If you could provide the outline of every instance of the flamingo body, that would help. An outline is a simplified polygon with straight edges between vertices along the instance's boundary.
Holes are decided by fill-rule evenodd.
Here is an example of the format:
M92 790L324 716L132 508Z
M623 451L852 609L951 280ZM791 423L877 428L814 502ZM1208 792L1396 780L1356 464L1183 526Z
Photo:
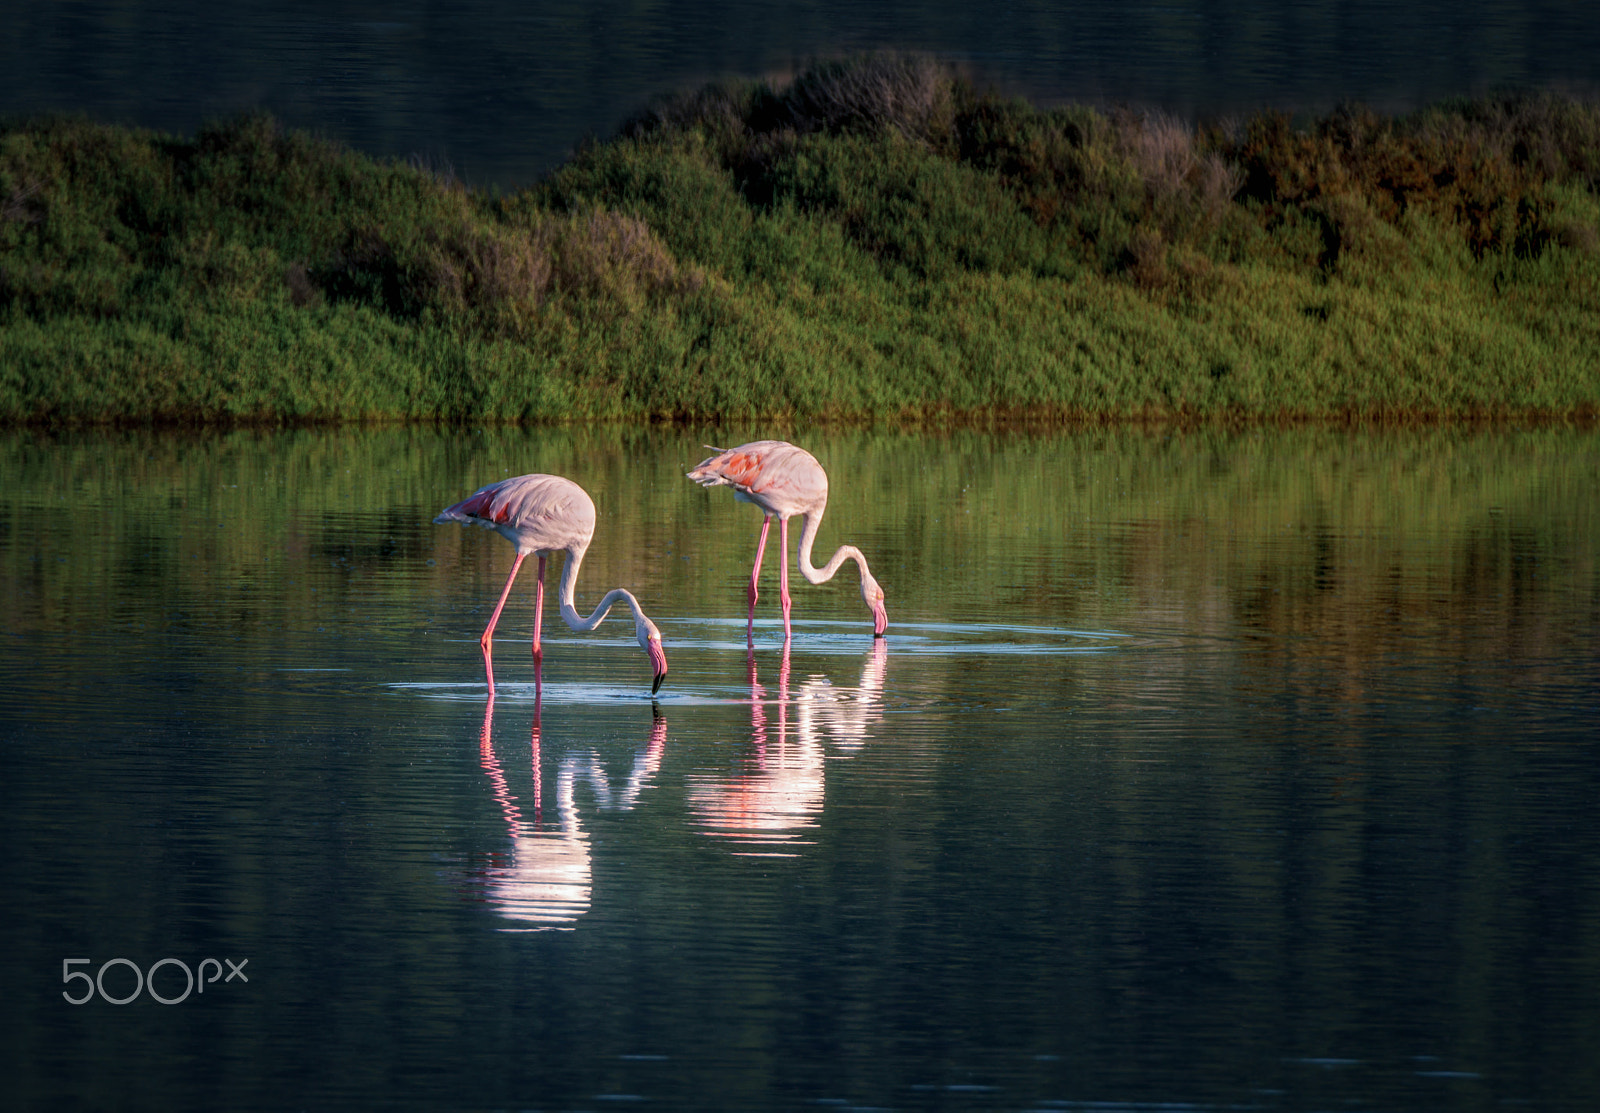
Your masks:
M519 554L585 549L591 541L597 514L591 498L578 484L559 476L534 474L503 480L484 486L466 499L445 509L434 520L437 525L452 521L493 530L511 542Z
M577 633L594 630L618 600L626 604L634 616L637 639L651 661L654 673L653 694L658 691L668 669L659 630L645 614L632 593L620 588L608 592L588 618L579 615L574 604L575 584L581 563L592 539L597 514L592 499L579 485L560 476L533 474L498 481L480 488L466 499L445 509L433 520L437 525L455 522L494 530L514 545L517 554L497 605L480 640L492 692L492 671L489 667L493 633L523 559L536 553L538 560L533 652L536 661L543 659L540 642L546 557L553 552L566 552L559 594L560 609L564 622Z
M810 452L783 441L758 441L727 450L703 462L686 475L705 486L731 485L737 500L756 504L767 514L783 518L824 510L828 495L828 482L826 473Z
M854 546L841 546L825 566L818 568L812 564L811 553L829 495L827 473L809 452L785 441L754 441L729 450L722 450L687 473L687 477L704 486L732 486L736 500L756 504L765 515L748 591L749 609L747 637L753 636L754 607L758 596L757 582L771 521L776 516L780 525L780 595L786 640L790 637L791 600L788 589L787 521L794 515L803 518L798 556L801 573L812 585L828 582L846 560L855 560L861 576L861 598L874 616L874 635L883 636L887 623L883 591L871 574L865 556Z

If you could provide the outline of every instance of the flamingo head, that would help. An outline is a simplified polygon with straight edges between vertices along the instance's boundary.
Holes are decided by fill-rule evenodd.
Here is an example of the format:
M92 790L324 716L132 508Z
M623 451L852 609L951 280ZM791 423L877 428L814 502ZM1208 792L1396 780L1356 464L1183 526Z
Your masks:
M650 659L654 673L654 681L652 687L652 696L658 692L668 671L668 666L659 630L651 620L640 615L636 622L636 632L639 643Z
M885 633L888 620L884 604L884 593L877 581L868 574L864 574L861 583L861 592L863 600L874 616L874 637L882 637Z

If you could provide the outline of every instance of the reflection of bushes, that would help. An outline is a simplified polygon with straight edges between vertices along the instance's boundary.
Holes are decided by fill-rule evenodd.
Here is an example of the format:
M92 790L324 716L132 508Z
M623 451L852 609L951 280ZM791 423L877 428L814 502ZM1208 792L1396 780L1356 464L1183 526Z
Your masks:
M206 128L192 142L58 119L0 132L0 419L448 417L492 418L931 415L958 412L1130 415L1594 411L1600 394L1600 108L1552 96L1509 96L1443 106L1397 120L1352 107L1306 123L1275 113L1199 127L1160 113L1035 107L978 90L927 57L880 55L816 64L787 83L722 83L661 101L533 187L501 198L465 189L448 170L374 161L254 116Z
M805 430L803 439L836 478L822 539L857 542L912 612L992 614L996 601L1024 621L1095 623L1109 602L1133 615L1185 613L1184 629L1224 635L1223 623L1279 631L1332 630L1350 641L1351 666L1373 663L1391 638L1416 637L1416 621L1464 644L1464 655L1555 654L1532 626L1566 605L1588 608L1600 587L1593 540L1600 529L1600 441L1585 431L1266 429L1190 433L1121 428L1077 432L924 434L893 430ZM751 521L680 478L710 433L621 422L540 430L481 430L465 436L426 428L236 432L197 439L135 431L57 436L21 430L0 435L0 484L12 513L41 523L0 550L0 600L23 628L104 629L111 603L94 585L141 568L149 590L137 594L156 615L216 607L213 592L269 598L285 629L310 632L317 599L294 562L349 562L339 574L401 575L397 588L424 610L453 588L463 559L479 569L488 606L510 559L509 548L476 532L432 526L432 515L506 467L569 474L593 493L604 519L586 567L594 585L627 583L687 615L742 606ZM64 492L106 511L92 541L68 564L38 557L73 548L77 522L46 511ZM860 601L841 584L814 593L807 608L854 622ZM340 620L357 629L374 620L365 605ZM1409 611L1395 613L1396 576L1405 579ZM972 582L952 583L950 567L968 567ZM228 528L193 529L214 519ZM693 562L661 557L694 552Z
M1278 701L1312 693L1329 708L1425 646L1447 647L1458 662L1513 662L1530 684L1578 684L1569 637L1549 616L1591 614L1600 590L1595 541L1600 529L1600 440L1585 431L1266 429L1180 434L1130 427L1079 432L923 434L884 429L803 430L803 439L836 478L821 544L858 543L885 584L896 623L1008 620L1081 629L1175 630L1238 655L1241 683L1266 685ZM479 532L431 525L435 512L507 468L568 474L590 491L602 515L578 597L586 608L606 586L632 587L673 639L687 636L680 616L742 614L752 519L680 477L702 454L709 432L620 422L615 425L443 432L425 427L154 435L143 431L0 434L0 521L31 521L0 547L0 597L14 638L71 637L98 653L118 631L217 630L255 623L272 665L296 666L331 649L319 626L354 654L371 655L377 626L431 631L414 651L456 675L471 663L461 652L479 632L512 557L508 546ZM859 625L859 596L837 580L805 597L807 617ZM1143 652L1115 667L1147 669L1151 682L1171 682L1193 655ZM79 505L103 508L90 535L76 519L52 511L66 490ZM532 587L522 586L505 620L526 631Z

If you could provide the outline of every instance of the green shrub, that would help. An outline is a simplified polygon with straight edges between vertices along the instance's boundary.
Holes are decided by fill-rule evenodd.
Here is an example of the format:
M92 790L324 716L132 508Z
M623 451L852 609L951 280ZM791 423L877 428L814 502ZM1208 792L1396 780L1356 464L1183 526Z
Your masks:
M817 63L786 84L726 82L660 101L529 189L491 198L423 166L373 160L256 115L206 126L192 141L65 118L0 126L0 421L555 420L609 418L963 419L981 415L1264 418L1297 415L1594 414L1600 405L1600 113L1593 103L1548 96L1495 96L1390 119L1353 105L1310 121L1273 113L1200 127L1159 113L1037 107L976 89L926 57L883 55Z

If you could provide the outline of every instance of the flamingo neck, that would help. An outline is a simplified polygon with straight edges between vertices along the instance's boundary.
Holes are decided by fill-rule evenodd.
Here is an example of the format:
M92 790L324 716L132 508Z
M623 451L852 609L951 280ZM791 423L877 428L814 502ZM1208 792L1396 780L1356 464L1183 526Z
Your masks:
M574 604L575 587L580 567L586 551L586 546L567 550L567 558L564 565L559 590L559 605L562 618L575 633L587 633L597 628L611 609L619 600L627 604L636 622L644 615L636 598L625 589L613 589L604 596L591 614L586 617L580 615Z
M823 567L817 569L812 562L812 550L825 508L825 503L814 511L802 514L802 527L799 545L799 565L802 575L810 584L821 584L831 579L846 560L855 560L863 580L870 574L866 559L858 548L848 545L841 546Z

